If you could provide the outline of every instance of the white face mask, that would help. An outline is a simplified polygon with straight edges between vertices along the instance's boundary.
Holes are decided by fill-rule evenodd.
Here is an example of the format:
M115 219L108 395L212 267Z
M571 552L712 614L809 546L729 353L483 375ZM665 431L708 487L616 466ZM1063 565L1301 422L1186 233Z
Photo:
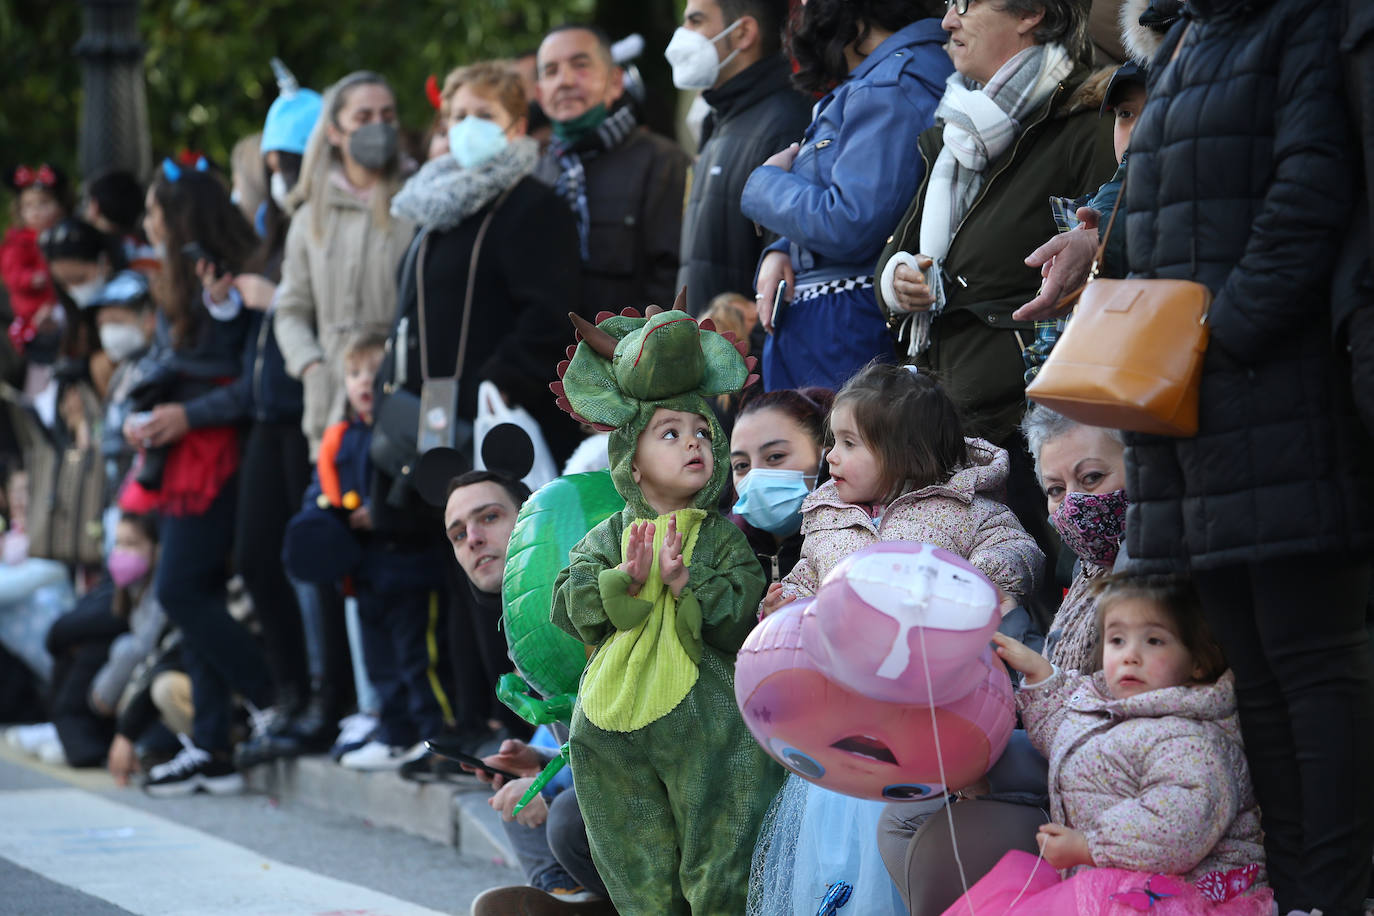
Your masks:
M95 301L104 289L105 279L98 278L85 283L67 287L67 293L79 308L85 308Z
M285 178L281 172L273 172L269 181L270 194L277 207L283 211L287 210L287 200L290 190Z
M143 330L136 325L125 323L106 323L99 328L99 335L102 349L110 359L117 363L125 360L145 347L147 343Z
M729 64L739 52L738 48L722 61L718 57L715 44L737 27L741 20L736 20L712 39L682 27L677 28L664 54L671 67L674 85L681 90L699 90L712 88L715 84L721 68Z

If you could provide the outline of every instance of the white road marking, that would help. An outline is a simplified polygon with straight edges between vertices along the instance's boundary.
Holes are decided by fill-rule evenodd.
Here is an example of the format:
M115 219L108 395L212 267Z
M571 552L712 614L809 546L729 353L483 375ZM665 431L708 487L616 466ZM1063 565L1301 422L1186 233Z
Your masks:
M40 789L0 792L0 855L45 877L144 916L224 916L228 914L338 916L440 916L434 911L378 892L269 859L243 847L77 789Z

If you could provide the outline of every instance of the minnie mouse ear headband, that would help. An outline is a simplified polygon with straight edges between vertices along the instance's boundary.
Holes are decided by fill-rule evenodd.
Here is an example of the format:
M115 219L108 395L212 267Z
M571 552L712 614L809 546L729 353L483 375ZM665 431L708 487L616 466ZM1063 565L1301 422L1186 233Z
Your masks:
M19 165L8 176L8 184L11 189L17 192L36 187L59 193L66 188L66 178L61 170L46 163L37 166Z
M182 177L184 170L188 169L198 172L209 172L209 162L203 154L187 151L183 151L178 158L182 161L178 162L169 157L165 158L161 164L161 171L164 177L168 182L175 183Z
M523 428L513 423L501 423L491 428L482 439L480 457L483 468L501 473L518 482L529 474L534 465L535 455L533 443ZM449 482L474 468L465 452L449 448L435 448L427 451L421 456L412 479L416 492L430 505L442 508L447 503Z

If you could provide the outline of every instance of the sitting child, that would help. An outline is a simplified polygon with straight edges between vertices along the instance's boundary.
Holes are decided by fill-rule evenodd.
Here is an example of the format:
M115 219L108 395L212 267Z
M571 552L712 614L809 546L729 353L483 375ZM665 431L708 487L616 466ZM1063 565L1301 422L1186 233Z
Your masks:
M385 339L376 334L359 334L346 345L343 355L350 418L324 430L315 477L305 495L303 508L288 525L282 556L289 574L302 581L327 585L347 579L356 594L364 665L381 703L379 726L366 743L340 756L340 765L357 770L393 770L425 753L421 741L438 733L452 712L438 677L438 658L428 649L435 642L444 558L429 540L418 543L375 529L367 497L371 478L369 452L372 436L374 378L384 355Z
M999 656L1026 678L1016 700L1033 744L1050 760L1051 823L1041 826L1038 839L1045 862L1073 876L1068 882L1025 894L1011 912L1053 912L1056 901L1079 913L1109 912L1123 893L1189 898L1190 912L1269 913L1260 822L1238 725L1233 677L1209 632L1190 586L1172 578L1107 579L1097 603L1099 642L1096 675L1062 672L1032 650L1001 634L994 637ZM996 900L1006 906L1038 864L1026 853L1012 853L968 894L980 912ZM1083 901L1099 901L1097 908L1083 910ZM949 912L967 912L963 900Z

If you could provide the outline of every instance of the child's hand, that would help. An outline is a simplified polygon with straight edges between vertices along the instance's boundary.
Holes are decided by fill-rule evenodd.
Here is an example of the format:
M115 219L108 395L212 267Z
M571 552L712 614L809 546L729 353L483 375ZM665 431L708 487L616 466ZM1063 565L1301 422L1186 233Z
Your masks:
M626 592L632 597L638 594L639 590L647 579L652 563L652 548L655 529L653 522L644 521L632 524L623 562L618 568L630 576L631 583Z
M675 515L669 520L669 528L659 553L660 574L664 584L670 588L674 597L678 598L688 582L688 570L682 558L682 535L677 531Z
M533 782L533 778L522 778L508 783L499 789L489 800L489 805L499 812L503 820L508 822L514 820L529 828L539 827L546 820L548 811L547 804L542 795L537 795L517 816L513 810Z
M780 582L770 584L763 599L760 610L760 618L768 616L795 599L795 595L790 592L784 590L784 585Z
M992 637L996 652L1009 667L1025 675L1024 684L1028 686L1040 683L1053 674L1053 668L1050 662L1018 641L1004 634L998 633Z
M351 529L358 530L371 530L373 526L368 506L362 505L351 511L349 518L349 524Z
M1095 866L1085 835L1082 832L1062 825L1050 823L1041 826L1037 835L1037 841L1040 847L1045 861L1056 869L1066 869L1079 865Z

